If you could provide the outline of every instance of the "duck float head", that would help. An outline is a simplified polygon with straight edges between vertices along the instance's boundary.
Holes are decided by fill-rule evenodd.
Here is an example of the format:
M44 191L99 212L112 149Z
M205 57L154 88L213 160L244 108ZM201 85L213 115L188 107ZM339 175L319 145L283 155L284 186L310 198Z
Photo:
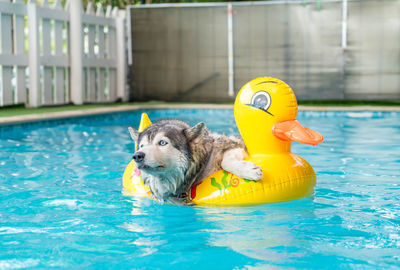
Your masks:
M295 141L307 144L316 145L322 142L323 138L319 133L304 127L296 120L298 106L296 98L292 90L287 84L280 80L268 77L261 77L248 82L239 92L236 99L234 109L234 113L237 126L244 140L250 155L267 155L290 152L291 141Z
M323 137L318 132L302 126L296 119L297 113L297 101L292 89L283 81L269 77L260 77L249 82L241 88L236 98L234 108L234 114L237 126L247 147L249 154L248 160L261 167L263 172L263 179L256 181L244 179L223 170L218 171L191 188L188 193L188 198L194 205L213 205L226 206L251 205L286 201L306 197L313 194L316 181L315 172L308 162L301 157L290 152L292 141L313 145L316 145L323 141ZM149 192L140 180L139 175L131 162L125 171L123 179L123 183L126 190L134 193L140 191ZM145 128L142 122L150 123L147 117L142 118L141 128Z

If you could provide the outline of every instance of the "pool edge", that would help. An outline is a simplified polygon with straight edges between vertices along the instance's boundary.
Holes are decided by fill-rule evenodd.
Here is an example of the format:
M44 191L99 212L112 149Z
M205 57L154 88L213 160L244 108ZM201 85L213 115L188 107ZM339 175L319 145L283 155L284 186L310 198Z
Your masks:
M0 125L14 124L47 120L86 116L90 115L105 114L118 112L131 111L145 109L233 109L233 105L209 104L158 104L154 105L123 105L115 107L110 107L87 109L75 110L59 112L21 115L6 117L0 117ZM400 107L370 106L309 106L299 105L299 111L353 111L396 112L400 112Z
M6 117L0 117L0 125L16 124L21 123L41 121L46 120L61 119L66 118L81 117L93 115L113 113L119 112L132 111L144 109L211 109L229 109L233 108L233 105L225 105L203 104L181 104L177 105L159 104L153 105L124 105L113 107L108 107L88 109L72 110L60 112L44 113L22 115Z

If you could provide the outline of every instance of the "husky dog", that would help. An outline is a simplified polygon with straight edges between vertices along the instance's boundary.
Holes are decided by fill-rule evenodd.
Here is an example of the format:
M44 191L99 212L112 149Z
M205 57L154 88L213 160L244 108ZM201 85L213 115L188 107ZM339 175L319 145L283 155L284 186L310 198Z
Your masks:
M261 168L248 161L244 161L248 154L244 143L242 139L236 137L210 133L202 122L192 127L182 121L174 119L165 119L156 122L147 127L143 132L139 133L132 127L128 128L132 138L137 144L137 151L133 154L133 159L137 168L142 172L143 183L149 187L155 199L160 202L170 201L177 202L181 200L181 195L188 191L192 185L221 169L221 168L242 178L253 180L258 180L262 178L262 173Z

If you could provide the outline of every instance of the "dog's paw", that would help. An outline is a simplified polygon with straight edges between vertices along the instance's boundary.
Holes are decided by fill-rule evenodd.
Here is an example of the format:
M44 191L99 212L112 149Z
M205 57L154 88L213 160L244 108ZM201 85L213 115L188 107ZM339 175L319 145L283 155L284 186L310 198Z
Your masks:
M248 161L244 161L240 162L240 168L238 168L237 176L238 176L245 179L252 180L259 180L263 178L263 174L261 168L253 163Z

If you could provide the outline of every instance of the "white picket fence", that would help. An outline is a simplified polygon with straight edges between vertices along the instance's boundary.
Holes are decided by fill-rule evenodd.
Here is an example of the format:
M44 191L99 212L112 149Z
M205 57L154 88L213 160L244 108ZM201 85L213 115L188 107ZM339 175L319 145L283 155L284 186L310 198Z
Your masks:
M84 13L81 0L70 0L63 9L59 0L55 0L54 4L50 6L47 0L43 0L41 5L37 4L35 0L30 0L26 5L23 0L0 0L0 107L9 105L25 103L29 107L72 103L76 104L113 102L118 99L127 100L125 48L125 11L107 6L105 14L102 5L98 5L96 11L90 2Z

